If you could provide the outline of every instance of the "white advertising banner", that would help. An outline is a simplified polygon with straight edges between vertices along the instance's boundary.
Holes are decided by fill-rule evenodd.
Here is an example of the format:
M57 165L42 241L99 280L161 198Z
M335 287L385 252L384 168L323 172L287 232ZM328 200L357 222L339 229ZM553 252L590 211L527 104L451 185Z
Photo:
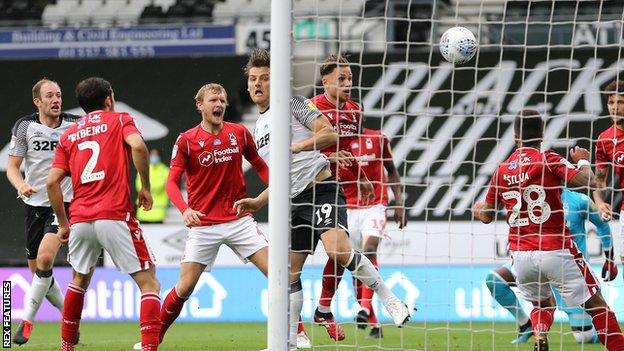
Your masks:
M502 264L508 260L507 243L507 226L505 222L497 222L487 225L478 222L464 221L431 221L427 222L411 221L404 230L400 230L393 224L389 225L388 237L383 240L379 252L379 263L396 265L451 264L465 265L470 264ZM157 225L142 225L144 235L154 254L159 267L178 267L184 248L188 230L181 225L159 224ZM602 262L603 254L600 247L600 241L594 233L594 227L588 222L588 233L587 246L593 263ZM229 248L223 245L214 266L234 266L243 264ZM325 263L327 258L320 243L315 255L308 259L308 263L321 265ZM616 253L620 252L621 245L619 223L613 220L611 223ZM268 234L268 223L260 223L260 228ZM105 265L113 266L111 260L105 256Z

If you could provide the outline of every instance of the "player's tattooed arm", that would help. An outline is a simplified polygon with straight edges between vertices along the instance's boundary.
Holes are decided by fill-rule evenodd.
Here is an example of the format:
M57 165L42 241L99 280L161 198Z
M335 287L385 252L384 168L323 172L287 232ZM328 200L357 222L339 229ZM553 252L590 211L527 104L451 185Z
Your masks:
M569 186L574 187L589 187L594 190L597 186L596 179L591 169L589 161L590 155L589 151L587 149L577 146L570 150L570 156L573 161L577 163L579 172L573 177L572 177L568 183Z
M474 203L472 210L475 218L486 224L490 223L494 220L496 212L495 208L483 201L478 201Z

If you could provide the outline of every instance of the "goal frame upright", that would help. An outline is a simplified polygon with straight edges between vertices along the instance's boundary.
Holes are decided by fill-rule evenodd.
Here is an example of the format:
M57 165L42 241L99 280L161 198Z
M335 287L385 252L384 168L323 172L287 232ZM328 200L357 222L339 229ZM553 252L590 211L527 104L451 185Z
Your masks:
M270 59L273 69L270 75L270 102L271 114L274 120L270 124L270 149L269 209L268 213L269 225L269 243L270 241L268 276L268 307L267 344L269 351L285 351L289 349L288 343L289 335L289 293L290 193L290 145L291 141L290 122L291 79L292 75L291 57L292 7L292 0L271 0L271 44Z

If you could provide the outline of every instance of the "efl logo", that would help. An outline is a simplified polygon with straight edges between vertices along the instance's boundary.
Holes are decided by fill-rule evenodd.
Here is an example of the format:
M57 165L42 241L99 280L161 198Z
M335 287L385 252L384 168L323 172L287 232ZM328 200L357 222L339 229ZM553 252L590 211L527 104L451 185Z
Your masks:
M3 281L3 348L11 348L11 281Z
M214 158L211 152L207 151L203 151L199 156L199 163L203 166L207 167L211 165L213 163L214 159Z

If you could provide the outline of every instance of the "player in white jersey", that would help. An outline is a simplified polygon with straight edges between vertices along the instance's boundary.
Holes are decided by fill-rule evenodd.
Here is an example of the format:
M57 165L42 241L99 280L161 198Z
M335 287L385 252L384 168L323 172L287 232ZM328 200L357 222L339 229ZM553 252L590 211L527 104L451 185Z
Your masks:
M63 296L58 283L52 276L53 263L61 244L56 236L57 222L49 203L46 187L46 181L54 156L56 146L61 135L79 116L68 114L61 112L62 98L60 86L55 82L45 78L38 81L32 88L33 102L37 108L37 112L20 118L13 127L7 169L7 177L17 191L18 198L22 199L26 207L26 250L29 268L33 274L30 298L25 307L25 313L12 341L21 346L29 340L35 316L44 298L48 299L52 305L61 310L63 306ZM66 200L71 200L72 192L70 180L64 180L62 189ZM20 167L25 162L25 177L21 174Z
M407 306L392 293L368 258L350 247L348 236L346 208L344 193L329 169L329 159L318 150L336 143L337 135L326 118L309 99L299 96L291 98L291 115L290 120L292 136L291 183L292 204L291 209L290 300L290 347L294 348L296 344L298 319L303 305L303 294L300 275L308 255L313 253L320 238L323 243L328 256L347 269L358 279L375 291L392 317L395 324L400 328L409 318L410 314ZM269 137L269 123L286 123L281 116L271 116L269 92L270 56L267 50L254 49L244 70L248 79L248 92L259 110L260 114L254 134L260 155L268 162ZM235 204L240 211L248 210L255 211L269 201L267 191L255 198L239 200Z

